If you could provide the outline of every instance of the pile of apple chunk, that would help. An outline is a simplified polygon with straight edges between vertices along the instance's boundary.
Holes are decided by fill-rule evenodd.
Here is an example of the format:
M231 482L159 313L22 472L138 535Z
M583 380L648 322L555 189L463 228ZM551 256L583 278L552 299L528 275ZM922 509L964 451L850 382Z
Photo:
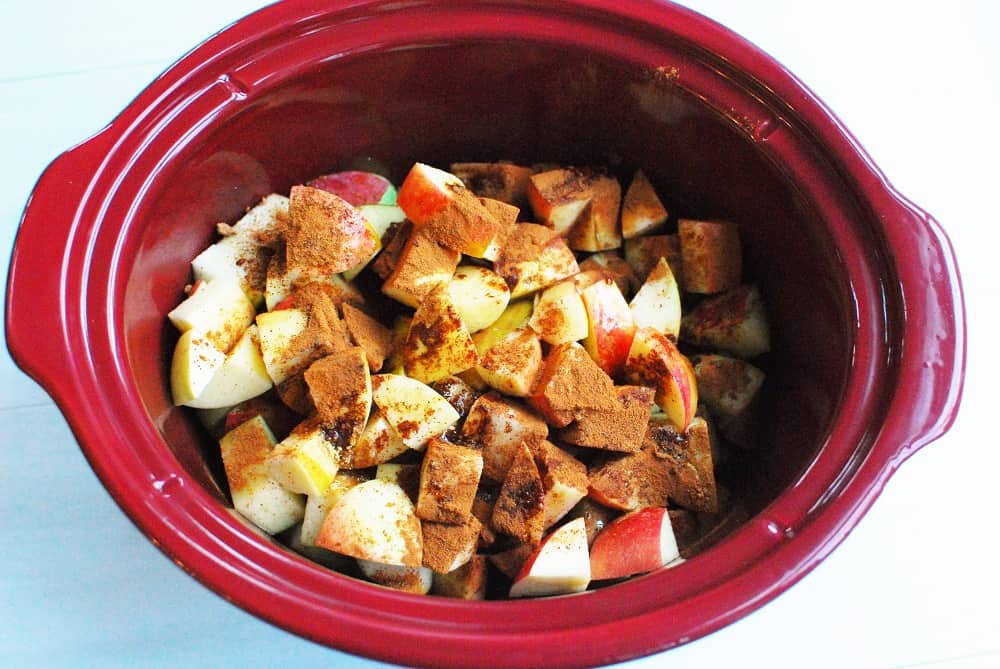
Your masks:
M548 165L525 167L507 163L458 163L446 171L417 162L397 190L386 178L369 172L338 172L266 197L233 225L219 224L220 239L191 261L195 281L169 318L181 333L173 355L171 375L174 403L194 408L217 439L234 508L254 526L321 564L395 589L471 599L566 594L676 563L702 549L735 515L713 464L723 442L744 444L765 373L750 361L769 350L768 326L759 290L744 281L739 227L731 221L672 220L649 179L639 169L624 192L619 179L600 170Z

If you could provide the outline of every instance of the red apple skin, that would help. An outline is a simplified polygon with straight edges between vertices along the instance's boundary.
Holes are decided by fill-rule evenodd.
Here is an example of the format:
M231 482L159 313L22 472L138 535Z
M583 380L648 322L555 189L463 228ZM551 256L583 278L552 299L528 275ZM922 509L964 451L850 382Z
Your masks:
M606 373L613 377L617 376L623 369L629 354L636 328L632 314L627 302L619 289L612 279L604 278L583 289L582 294L589 321L588 335L584 342L584 346L589 354Z
M634 354L627 359L626 377L630 382L656 388L655 400L678 430L685 432L696 414L698 400L697 383L693 367L687 357L683 355L669 337L650 327L641 327L634 334L634 346L646 345L647 353Z
M454 189L466 190L464 184L458 177L442 170L417 162L407 175L400 187L396 203L406 214L413 224L419 226L424 224L454 200Z
M592 579L598 580L622 578L655 570L679 557L667 509L662 507L647 507L622 516L608 524L596 537L590 549ZM669 552L664 553L664 542Z
M361 171L345 171L318 177L312 180L307 185L338 195L352 205L356 206L385 203L384 199L394 194L394 187L385 177L373 173Z
M226 414L224 425L224 432L228 433L243 423L253 418L261 413L258 409L236 409Z

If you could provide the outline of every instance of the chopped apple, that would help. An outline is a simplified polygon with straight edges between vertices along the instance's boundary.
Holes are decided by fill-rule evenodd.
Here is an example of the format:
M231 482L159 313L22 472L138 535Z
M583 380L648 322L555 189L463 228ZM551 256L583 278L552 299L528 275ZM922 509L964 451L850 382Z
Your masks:
M614 251L603 251L589 256L579 264L581 272L592 270L602 270L605 276L610 276L618 286L624 296L629 296L634 293L640 282L631 266Z
M622 234L624 238L628 239L653 232L664 225L668 217L668 212L645 173L640 169L635 174L624 198L621 215Z
M611 522L598 534L590 549L591 577L595 580L616 579L652 571L679 559L680 555L667 509L662 507L647 507L624 515Z
M460 415L460 419L464 420L480 394L465 381L457 376L450 376L430 384L431 388L447 400Z
M589 496L581 500L567 515L567 519L572 520L579 518L584 521L587 534L588 544L592 545L598 533L617 516L619 512L599 503Z
M375 247L369 256L353 267L343 272L344 280L353 281L356 277L381 250L383 246L382 241L387 231L392 225L402 223L405 219L405 213L397 206L393 204L368 204L357 207L375 234L376 240Z
M505 281L496 273L486 268L473 265L464 265L458 267L445 288L448 297L458 312L465 326L471 334L483 329L494 323L506 309L510 298L510 291Z
M418 501L421 464L406 463L384 463L377 466L375 478L399 485L415 505Z
M483 474L494 481L500 482L504 480L516 453L521 444L525 442L531 444L546 438L548 434L548 427L544 420L528 409L512 401L503 398L492 392L480 396L472 406L462 428L462 435L482 447L483 467Z
M476 517L470 515L458 524L427 521L422 521L424 566L429 568L436 573L447 574L461 567L470 561L475 553L482 525Z
M634 452L640 450L650 418L654 395L654 389L642 386L616 386L614 390L617 407L611 411L583 410L574 423L560 431L559 436L561 440L571 444L621 452Z
M324 519L336 500L345 492L368 479L358 472L348 471L338 471L328 487L321 494L308 496L299 537L300 543L304 546L314 546Z
M500 232L502 224L480 200L458 177L445 171L417 162L411 169L400 188L398 204L416 227L426 231L428 235L444 247L475 257L482 257Z
M380 239L381 249L370 264L372 272L375 276L384 281L391 275L399 261L404 248L413 230L413 225L405 218L402 222L391 225L384 233Z
M477 353L481 356L485 355L491 348L502 340L510 333L524 326L533 313L533 306L531 300L521 300L515 302L511 302L499 317L489 326L473 335L473 339L476 346Z
M203 409L229 407L262 394L272 387L272 382L263 361L258 340L258 328L254 325L249 325L225 358L221 366L201 392L187 401L179 402L184 405ZM208 360L214 359L212 352L198 352L199 356L206 355ZM194 378L196 374L193 370L188 373L187 378ZM191 364L198 365L196 361L189 357L189 369ZM184 388L184 384L180 383L180 388Z
M302 365L300 356L289 356L291 343L296 336L305 330L308 322L308 314L302 309L282 309L258 314L256 318L263 361L270 377L276 384L280 384L292 375Z
M523 543L538 544L542 537L545 517L543 504L544 500L544 487L538 467L528 446L522 443L516 452L511 465L505 477L493 509L491 521L493 528L517 539Z
M253 321L256 313L254 307L236 282L224 280L204 282L183 301L168 314L168 318L181 333L191 330L196 331L195 338L208 340L219 351L227 353L242 335L244 331Z
M719 494L715 479L711 440L707 422L700 416L693 420L685 433L681 434L669 423L651 421L647 435L647 447L659 459L666 463L669 476L669 498L679 505L699 512L716 513L719 509Z
M408 377L392 374L381 374L372 376L373 400L385 418L408 447L415 450L422 450L430 438L442 435L458 421L459 414L444 398L424 383Z
M407 375L425 383L431 383L474 367L479 361L475 344L458 311L448 296L446 288L442 286L430 293L418 307L410 324L410 329L403 347L403 360Z
M504 551L490 554L488 559L497 569L511 580L516 577L525 563L532 555L535 551L536 547L529 544L519 544L514 547Z
M283 236L289 213L289 197L273 193L266 196L231 226L219 224L219 231L224 236L237 236L250 238L259 245L271 247L276 247Z
M433 572L428 568L420 566L392 565L358 558L357 563L361 571L368 580L379 585L393 589L413 594L426 595L430 590L433 583Z
M319 428L334 450L339 464L346 467L353 465L353 452L359 442L367 424L371 409L373 393L371 379L363 349L359 347L352 347L329 355L315 362L305 371L304 378L316 408L315 417L319 424Z
M505 242L495 263L494 269L507 283L511 290L511 300L543 289L577 273L579 268L575 257L563 239L553 231L544 226L532 223L518 223Z
M582 297L573 281L564 281L548 288L540 294L528 325L539 335L544 342L554 345L583 340L588 335L588 316Z
M206 389L225 363L227 355L215 347L213 343L194 330L188 330L180 336L173 352L171 367L171 388L174 405L183 405L196 400Z
M450 171L462 180L468 188L479 196L493 199L519 207L527 206L527 195L529 180L532 174L532 168L502 162L496 163L452 163L449 167Z
M624 256L626 261L631 267L639 280L645 280L649 273L658 262L661 257L666 259L679 285L683 286L683 269L679 235L674 233L667 235L655 235L636 237L626 240L624 246Z
M301 521L304 514L304 498L286 489L268 475L266 458L275 445L275 438L261 416L256 416L225 435L220 441L221 455L235 510L260 529L269 534L279 533Z
M339 496L326 516L316 540L316 545L349 556L386 564L418 567L422 565L422 538L420 522L415 513L413 503L400 486L378 479L373 479L354 486Z
M652 447L648 446L635 453L607 455L594 461L588 471L590 487L589 496L597 502L609 508L627 511L649 506L666 506L672 489L671 469L674 464L654 454Z
M385 359L392 350L392 332L375 319L351 304L346 303L341 306L344 324L352 340L364 350L370 371L378 371L382 366Z
M563 525L548 535L524 564L516 577L509 593L511 597L528 597L567 594L585 591L591 579L591 568L585 527L582 519L576 519Z
M272 310L293 307L297 302L293 296L297 289L314 282L328 284L331 289L331 295L336 304L351 303L359 305L364 304L364 297L356 287L338 274L328 274L318 271L289 271L283 253L278 252L273 255L268 266L265 288L265 302L267 309Z
M361 434L357 444L351 449L350 460L344 466L351 469L361 469L386 463L404 453L408 450L406 445L386 419L377 409L370 416L364 430Z
M583 342L584 347L601 369L613 377L619 374L625 365L636 329L634 319L628 304L615 283L609 280L603 280L586 287L581 293L588 317L588 333Z
M629 304L635 323L637 327L650 327L675 339L679 336L682 314L681 301L678 286L669 265L663 257L658 262L650 272L646 279Z
M464 524L469 517L483 467L483 457L478 450L433 438L428 442L421 467L420 482L416 513L423 520L451 524ZM433 568L441 565L429 565Z
M742 270L742 256L738 226L732 222L710 221L700 221L681 219L678 224L681 251L684 269L683 281L686 292L704 294L714 294L735 288L740 285Z
M586 410L613 410L618 406L614 396L614 385L607 373L603 371L580 344L574 342L554 347L545 359L532 393L527 400L554 427L565 427L575 420Z
M531 446L543 482L544 494L543 504L544 512L544 528L549 528L562 519L588 492L588 482L586 466L567 452L548 441L542 440Z
M376 245L376 235L371 226L356 208L337 195L310 186L292 186L289 200L289 222L286 232L286 259L288 270L293 273L332 275L350 269L371 257Z
M492 239L481 255L482 259L495 262L499 256L503 246L516 226L520 212L519 208L501 201L480 196L479 201L494 218L498 224Z
M364 171L350 170L324 175L309 181L307 185L337 195L352 205L359 207L363 205L391 205L395 204L397 192L392 183L382 175Z
M652 328L644 327L636 331L625 367L626 377L633 383L654 388L656 403L678 430L685 431L694 417L698 403L698 389L692 365L667 336Z
M266 462L269 475L290 491L312 496L322 494L330 485L339 469L338 462L332 447L321 428L313 419L309 419L298 426L267 455Z
M394 318L391 330L391 351L388 357L383 364L384 372L399 375L405 375L405 372L402 352L412 319L407 316L399 315Z
M391 272L385 280L382 287L383 293L405 305L416 308L430 292L450 280L459 264L461 254L441 245L425 231L421 229L415 229L408 237Z
M694 371L697 381L700 399L714 416L722 418L735 418L747 411L766 379L764 372L744 360L716 354L699 355L693 362Z
M528 198L537 220L561 236L566 236L584 215L590 204L593 197L591 185L593 175L589 172L574 168L558 168L530 175L528 189Z
M477 554L472 556L470 560L460 567L445 574L434 573L431 593L440 596L468 600L484 600L485 596L488 570L487 566L488 560L486 556Z
M487 385L510 396L525 397L529 395L542 364L542 352L540 340L531 328L522 328L511 333L492 347L480 359L476 371Z
M697 345L714 347L746 359L753 358L770 350L769 326L762 298L756 285L744 285L725 293L705 299L682 319L681 339Z
M621 201L621 186L616 178L604 175L594 175L590 182L591 201L567 235L567 243L571 249L594 252L620 248L622 244L622 239L619 221L619 213Z

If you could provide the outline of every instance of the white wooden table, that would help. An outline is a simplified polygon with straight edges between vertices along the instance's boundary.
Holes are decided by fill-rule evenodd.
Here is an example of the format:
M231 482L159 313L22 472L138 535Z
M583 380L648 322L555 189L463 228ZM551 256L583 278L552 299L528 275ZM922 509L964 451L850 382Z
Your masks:
M835 2L691 0L687 4L743 34L798 74L840 116L898 188L941 221L955 244L966 284L970 353L963 410L952 432L905 463L859 526L832 556L787 593L750 616L710 636L670 652L630 663L628 667L956 667L1000 667L997 489L1000 485L1000 446L996 442L999 360L997 191L1000 186L1000 82L1000 5L989 0L944 3L846 0ZM380 666L297 638L252 617L198 585L155 549L115 506L85 462L57 409L42 390L16 369L5 350L0 353L0 595L0 667L183 667ZM159 72L208 35L259 6L254 0L174 0L155 4L119 0L0 2L0 255L7 259L22 208L39 173L58 153L98 130Z

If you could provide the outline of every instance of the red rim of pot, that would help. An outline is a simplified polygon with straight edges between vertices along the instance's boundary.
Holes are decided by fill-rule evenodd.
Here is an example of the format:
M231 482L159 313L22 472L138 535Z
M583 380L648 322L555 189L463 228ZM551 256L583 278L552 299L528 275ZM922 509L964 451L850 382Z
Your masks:
M120 506L159 548L206 586L257 615L302 636L353 653L411 665L550 666L595 665L644 655L696 639L762 606L798 580L834 549L857 523L902 460L949 429L959 403L965 359L964 315L957 269L949 243L935 221L895 192L842 125L797 79L749 43L700 15L672 5L614 0L394 4L379 0L327 6L317 2L291 2L266 8L242 20L200 46L156 80L101 133L59 157L41 177L25 212L10 264L6 321L8 346L17 363L48 390L62 409L94 470ZM686 43L692 61L715 66L685 68L683 86L736 123L792 174L828 220L843 254L859 310L853 364L838 418L813 462L779 498L711 551L712 558L677 566L670 593L656 586L664 574L652 574L605 590L545 600L473 603L399 594L323 570L279 548L248 529L186 474L145 412L129 368L121 326L125 278L117 261L128 253L132 206L148 184L141 175L153 172L195 127L213 122L249 95L324 59L435 41L508 38L581 46L655 68L664 64L655 43L668 39ZM895 258L894 277L877 276L866 264L839 200L844 181L873 213ZM336 26L341 51L332 55L312 37ZM836 170L820 169L805 142L820 146ZM884 416L872 416L873 398L886 398ZM809 140L786 129L791 124L809 129ZM368 23L364 31L349 29L361 17Z

